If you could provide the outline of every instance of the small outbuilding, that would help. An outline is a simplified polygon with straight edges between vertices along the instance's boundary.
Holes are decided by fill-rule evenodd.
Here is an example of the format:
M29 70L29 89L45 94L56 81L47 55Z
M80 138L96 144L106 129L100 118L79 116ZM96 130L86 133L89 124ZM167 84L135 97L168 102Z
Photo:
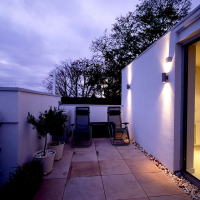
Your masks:
M197 184L200 179L200 5L195 9L150 47L131 63L122 70L122 92L123 120L129 122L129 126L130 136L141 146L158 160L172 172L180 171L192 181L196 181Z

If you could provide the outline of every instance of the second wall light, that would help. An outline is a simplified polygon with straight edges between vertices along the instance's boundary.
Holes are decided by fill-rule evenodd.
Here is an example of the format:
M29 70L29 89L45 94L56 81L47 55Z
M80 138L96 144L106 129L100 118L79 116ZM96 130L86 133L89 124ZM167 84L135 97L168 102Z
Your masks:
M168 75L166 73L162 73L162 82L165 83L168 81Z

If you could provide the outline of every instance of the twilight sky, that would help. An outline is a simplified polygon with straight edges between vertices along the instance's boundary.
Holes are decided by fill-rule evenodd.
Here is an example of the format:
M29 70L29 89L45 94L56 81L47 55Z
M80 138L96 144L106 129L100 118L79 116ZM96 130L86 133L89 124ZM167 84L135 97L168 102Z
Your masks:
M91 58L91 53L89 49L92 41L102 35L105 29L111 30L111 25L115 23L116 17L123 15L135 10L135 5L141 1L137 0L54 0L0 0L0 87L18 87L45 92L46 90L42 82L49 72L62 60L68 59ZM192 10L200 4L200 0L192 0Z

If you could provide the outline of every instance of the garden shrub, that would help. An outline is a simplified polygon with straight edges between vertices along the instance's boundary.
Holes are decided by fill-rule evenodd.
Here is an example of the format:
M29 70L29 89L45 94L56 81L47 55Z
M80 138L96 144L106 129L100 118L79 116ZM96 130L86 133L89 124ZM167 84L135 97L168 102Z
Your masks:
M16 169L14 173L10 173L8 180L0 187L0 199L3 200L19 199L22 200L32 200L35 194L39 189L42 182L42 177L43 175L42 170L42 166L40 162L41 161L34 161L34 160L29 163L26 163L21 166L16 167Z

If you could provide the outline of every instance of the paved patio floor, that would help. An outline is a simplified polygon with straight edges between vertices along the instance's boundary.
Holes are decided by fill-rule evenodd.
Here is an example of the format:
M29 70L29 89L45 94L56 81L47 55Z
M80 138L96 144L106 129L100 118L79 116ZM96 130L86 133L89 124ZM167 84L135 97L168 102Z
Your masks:
M125 146L118 146L116 147L111 144L109 139L101 138L94 138L92 146L88 148L72 148L70 141L65 146L62 160L54 162L54 169L49 175L42 177L44 179L39 191L35 195L34 200L123 200L187 200L192 199L187 195L168 177L161 170L156 167L152 161L151 161L132 144Z

